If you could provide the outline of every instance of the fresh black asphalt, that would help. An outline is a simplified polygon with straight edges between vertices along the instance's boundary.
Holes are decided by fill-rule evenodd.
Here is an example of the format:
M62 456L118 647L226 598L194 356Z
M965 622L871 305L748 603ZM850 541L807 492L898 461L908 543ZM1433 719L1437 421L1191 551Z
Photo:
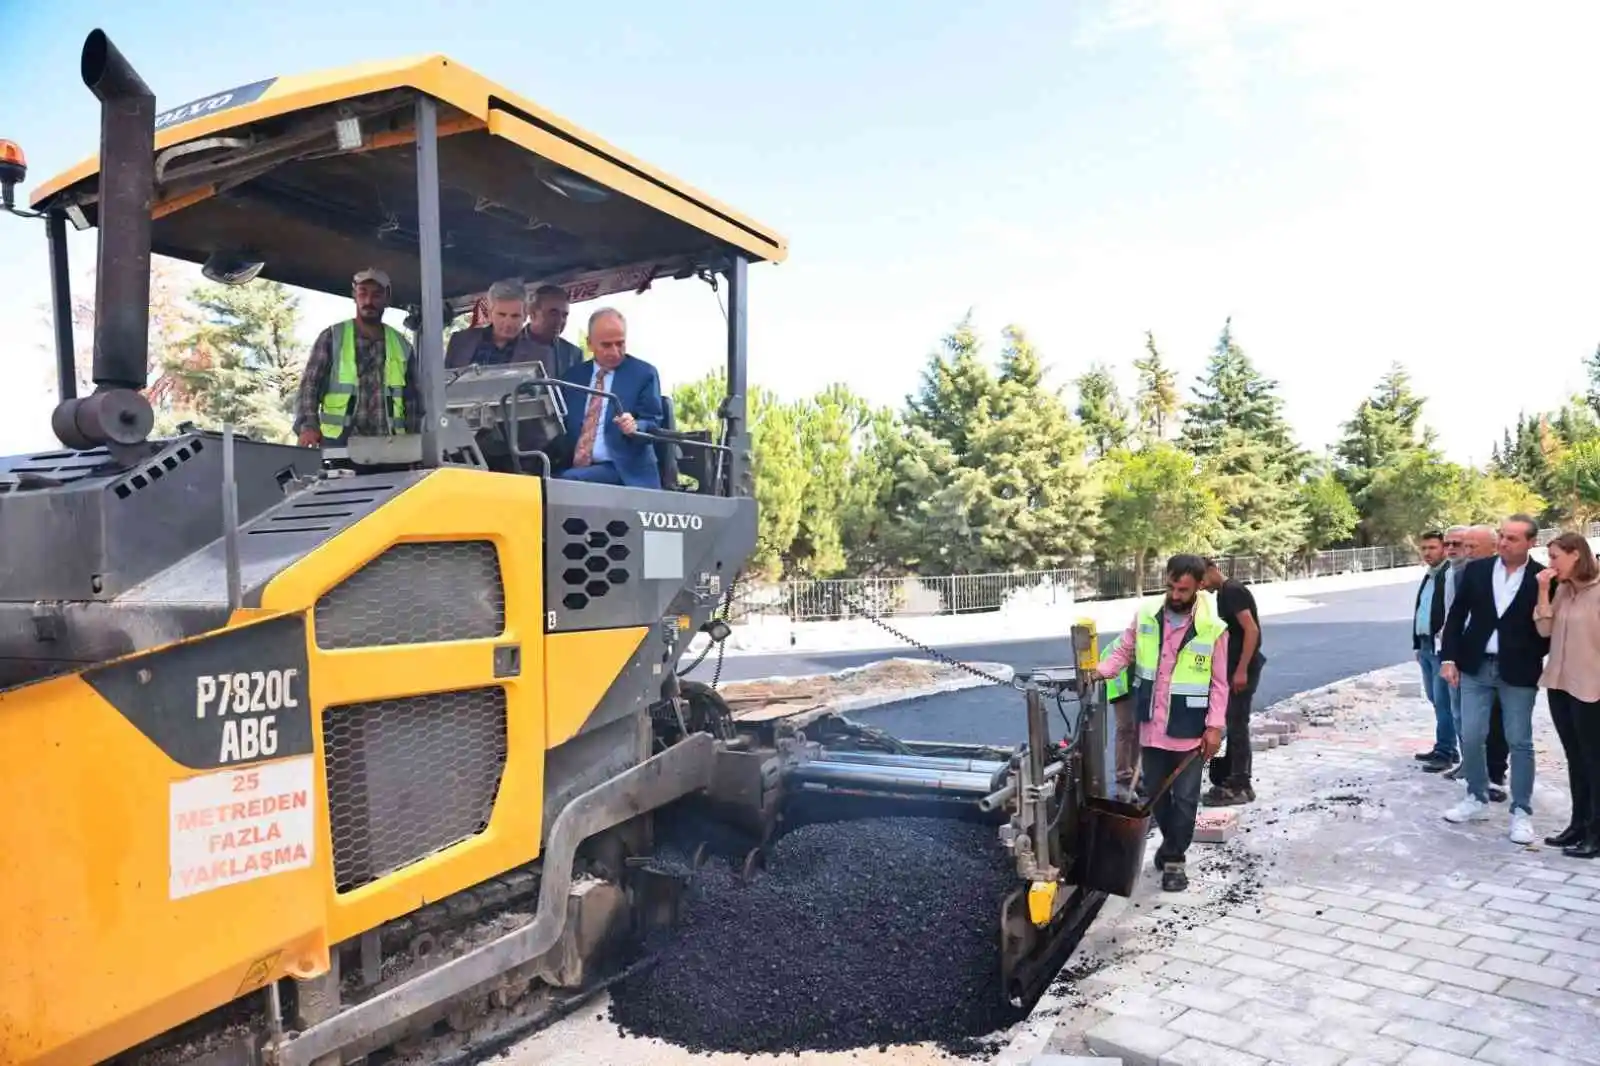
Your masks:
M1412 659L1409 622L1414 592L1409 581L1379 587L1313 596L1316 607L1262 619L1266 663L1254 705L1259 709L1295 694L1352 676ZM1010 688L982 687L905 702L850 716L906 739L1011 745L1025 742L1026 733L1022 696ZM927 658L920 650L909 647L860 651L726 657L723 669L723 680L825 673L894 657ZM1022 671L1071 661L1065 638L960 645L949 650L964 661L1008 663ZM710 661L693 675L710 680Z

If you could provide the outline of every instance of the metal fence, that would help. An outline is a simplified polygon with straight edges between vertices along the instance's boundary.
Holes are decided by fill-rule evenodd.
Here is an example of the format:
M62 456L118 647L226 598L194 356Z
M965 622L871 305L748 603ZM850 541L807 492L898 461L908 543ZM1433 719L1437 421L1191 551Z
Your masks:
M1151 557L1138 575L1132 565L1001 573L782 581L775 584L741 586L733 605L732 622L763 616L784 616L796 621L842 620L866 612L885 617L910 617L994 611L1007 606L1065 606L1079 601L1128 597L1163 587L1164 557ZM1417 552L1411 547L1371 547L1282 556L1217 556L1224 573L1250 584L1409 567L1417 563ZM1544 528L1537 539L1542 546L1561 531ZM1586 536L1600 538L1600 522L1588 526Z

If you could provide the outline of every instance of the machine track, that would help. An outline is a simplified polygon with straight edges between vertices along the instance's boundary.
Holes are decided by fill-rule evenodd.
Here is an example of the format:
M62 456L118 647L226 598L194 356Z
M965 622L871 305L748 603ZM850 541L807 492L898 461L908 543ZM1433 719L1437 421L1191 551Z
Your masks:
M341 1003L353 1005L430 970L484 942L532 921L540 885L539 862L512 870L390 922L337 950ZM491 993L462 996L428 1013L435 1019L418 1019L385 1035L384 1045L367 1052L369 1064L464 1062L494 1046L502 1046L564 1016L610 985L653 961L622 957L575 988L554 987L525 972L509 972ZM115 1066L262 1066L259 1048L269 1032L268 998L265 989L232 1002L108 1061ZM279 982L285 1028L292 1029L297 1010L295 982Z

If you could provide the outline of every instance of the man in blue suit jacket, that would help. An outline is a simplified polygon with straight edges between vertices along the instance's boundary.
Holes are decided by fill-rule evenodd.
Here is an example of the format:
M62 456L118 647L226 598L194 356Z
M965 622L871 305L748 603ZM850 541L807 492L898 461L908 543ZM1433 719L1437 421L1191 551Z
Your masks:
M561 374L561 380L576 385L605 390L618 398L622 410L611 400L572 390L564 390L567 407L566 440L573 458L571 467L560 474L561 478L657 489L661 488L657 456L652 442L639 439L634 434L655 432L663 417L659 376L653 365L626 353L626 323L620 312L604 307L589 316L588 342L594 359L580 364Z

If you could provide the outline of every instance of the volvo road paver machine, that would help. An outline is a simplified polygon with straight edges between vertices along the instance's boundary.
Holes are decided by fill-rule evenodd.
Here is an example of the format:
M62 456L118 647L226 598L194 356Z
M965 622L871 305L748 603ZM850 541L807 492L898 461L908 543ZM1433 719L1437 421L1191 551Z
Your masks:
M1106 890L1125 892L1128 860L1088 861L1132 840L1103 803L1103 691L1065 674L1024 681L1031 742L1015 751L908 745L835 716L735 718L712 687L679 681L679 661L695 633L726 636L725 606L757 538L746 386L746 266L785 258L785 242L770 230L442 56L372 64L321 75L264 79L167 110L101 31L82 49L81 78L101 102L101 152L14 205L22 152L3 151L4 209L43 222L51 257L59 400L51 423L61 449L0 460L0 916L0 1063L335 1063L535 1017L542 998L593 987L642 932L672 918L683 875L652 860L657 816L717 820L759 850L797 799L880 797L991 819L1016 860L1019 887L997 915L1002 997L1034 996ZM156 440L147 388L151 252L196 264L223 284L262 278L345 297L354 271L381 267L415 331L424 417L419 435L345 440L336 455L200 429ZM679 279L721 287L727 309L727 392L713 431L656 433L661 491L551 478L570 410L539 363L445 371L444 328L502 276L563 284L575 302ZM91 393L78 396L66 231L99 230ZM1070 744L1049 735L1045 707L1068 694L1082 710ZM1091 661L1093 633L1082 631L1076 660Z

